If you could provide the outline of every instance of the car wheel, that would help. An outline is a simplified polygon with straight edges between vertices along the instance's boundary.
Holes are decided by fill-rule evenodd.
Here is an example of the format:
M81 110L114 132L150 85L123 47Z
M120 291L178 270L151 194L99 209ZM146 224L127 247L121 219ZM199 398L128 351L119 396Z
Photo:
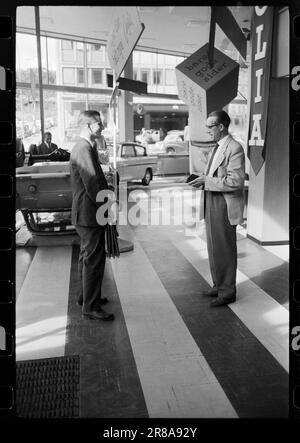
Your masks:
M170 154L174 154L175 153L175 149L171 147L167 148L167 153Z
M149 185L152 178L152 171L149 169L147 169L145 173L145 175L143 179L142 178L142 183L144 186L148 186Z

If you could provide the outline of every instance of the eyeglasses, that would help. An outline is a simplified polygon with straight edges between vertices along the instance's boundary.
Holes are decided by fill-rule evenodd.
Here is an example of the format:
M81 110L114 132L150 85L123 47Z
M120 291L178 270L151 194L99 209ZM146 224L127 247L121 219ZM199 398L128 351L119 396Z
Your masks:
M213 127L221 125L219 124L221 123L217 123L210 125L206 125L206 128L209 129Z
M104 128L103 123L100 121L96 121L92 123L88 126L96 125L96 123L99 127Z

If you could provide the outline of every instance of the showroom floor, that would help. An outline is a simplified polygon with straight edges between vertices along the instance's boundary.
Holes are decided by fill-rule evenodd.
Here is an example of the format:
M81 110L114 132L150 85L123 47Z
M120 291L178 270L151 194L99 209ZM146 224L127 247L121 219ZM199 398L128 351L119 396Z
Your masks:
M41 246L23 246L16 249L17 288L16 325L17 360L22 360L69 355L79 355L81 367L81 417L124 418L134 417L185 418L287 417L288 410L288 246L276 246L262 247L247 238L245 227L238 226L238 243L237 302L217 309L210 307L210 298L200 295L211 283L208 262L204 227L201 221L190 225L184 224L119 225L120 236L134 243L134 251L121 254L119 259L107 260L102 292L110 299L105 310L115 313L115 322L100 322L82 319L80 308L76 305L78 244L62 244L60 240ZM171 188L180 194L181 185L169 179L157 178L146 188L134 186L135 192L144 198L147 193L154 201L161 191ZM151 208L152 213L158 210L154 204ZM169 211L179 203L175 201Z

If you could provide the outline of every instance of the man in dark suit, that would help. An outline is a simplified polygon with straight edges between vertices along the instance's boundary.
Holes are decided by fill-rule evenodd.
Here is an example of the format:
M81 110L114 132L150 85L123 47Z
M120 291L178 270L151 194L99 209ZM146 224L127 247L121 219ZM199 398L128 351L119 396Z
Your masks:
M211 302L211 306L216 307L229 304L236 301L236 281L237 259L236 226L243 221L245 166L245 157L243 148L228 132L230 118L225 111L221 110L209 113L206 126L213 141L218 142L213 150L207 164L205 173L189 183L194 186L203 189L200 210L200 217L205 219L208 252L210 268L213 282L213 288L204 294L217 297Z
M98 209L101 204L96 201L96 197L99 191L108 190L108 185L100 164L95 141L100 136L103 128L99 112L90 110L81 113L79 119L81 130L79 139L71 151L70 162L70 169L72 192L73 197L72 204L72 222L76 229L81 241L78 267L80 283L81 284L78 304L82 306L82 315L87 318L99 320L113 320L115 316L103 310L101 306L108 301L106 298L101 297L101 289L105 266L106 255L105 246L105 226L102 226L97 223L96 214Z
M58 146L56 144L52 143L52 135L49 131L44 133L44 138L43 142L30 151L31 154L36 155L41 155L50 154L50 153L58 150Z

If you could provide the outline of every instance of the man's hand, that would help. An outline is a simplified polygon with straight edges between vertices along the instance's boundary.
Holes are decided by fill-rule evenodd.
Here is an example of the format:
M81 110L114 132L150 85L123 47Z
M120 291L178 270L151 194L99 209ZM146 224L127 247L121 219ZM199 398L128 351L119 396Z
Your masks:
M205 175L202 173L200 176L195 179L189 182L188 184L196 188L199 188L204 185L205 181Z

